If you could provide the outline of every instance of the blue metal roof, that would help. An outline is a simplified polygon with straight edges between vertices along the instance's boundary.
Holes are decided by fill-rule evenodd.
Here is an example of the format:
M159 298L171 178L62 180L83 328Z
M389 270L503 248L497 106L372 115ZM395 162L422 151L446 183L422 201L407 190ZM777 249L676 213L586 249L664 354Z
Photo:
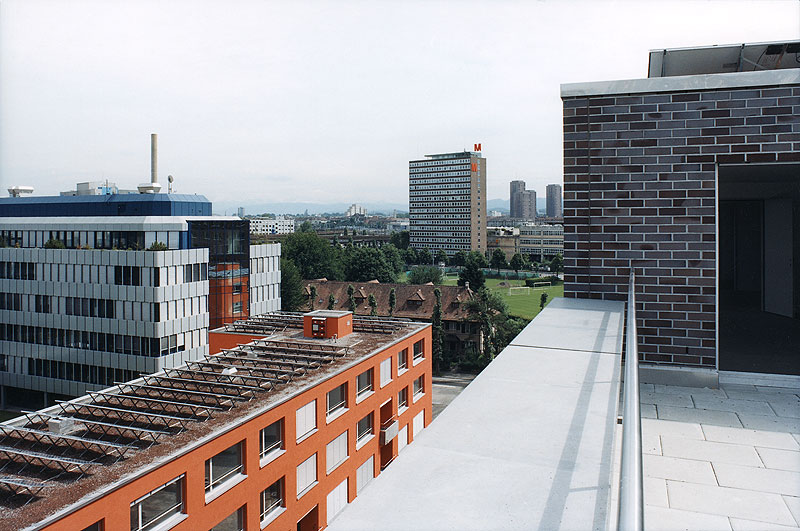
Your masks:
M0 217L73 217L96 216L212 216L212 203L203 195L175 194L114 194L110 195L14 197L0 198Z

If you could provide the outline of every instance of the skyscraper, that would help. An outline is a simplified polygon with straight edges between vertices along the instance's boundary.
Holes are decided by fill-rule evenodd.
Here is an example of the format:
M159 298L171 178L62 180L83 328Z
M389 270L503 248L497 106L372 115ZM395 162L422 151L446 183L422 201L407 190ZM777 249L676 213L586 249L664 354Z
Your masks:
M486 250L486 159L479 153L480 145L476 145L474 151L427 155L425 159L409 161L410 246L418 249L427 248L434 252L440 249L451 255L459 251Z
M558 184L551 184L546 186L546 213L547 217L563 217L562 204L562 186Z
M534 220L536 216L536 192L532 190L526 190L526 185L524 181L517 180L510 183L510 217L514 218Z

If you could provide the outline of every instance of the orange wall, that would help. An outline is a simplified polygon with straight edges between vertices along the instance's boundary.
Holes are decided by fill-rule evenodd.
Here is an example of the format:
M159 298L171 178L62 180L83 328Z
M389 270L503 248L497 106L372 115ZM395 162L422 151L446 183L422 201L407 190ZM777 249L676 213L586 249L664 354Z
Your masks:
M236 347L236 346L249 343L256 339L261 339L268 336L265 334L248 334L221 332L209 331L209 354L217 354L223 349L231 349Z
M260 530L260 493L283 476L286 510L265 529L295 529L297 522L317 505L321 529L327 526L326 496L344 479L348 479L348 502L356 497L356 469L372 455L374 459L374 475L380 474L379 418L381 405L392 399L393 414L397 417L397 394L404 387L408 387L409 407L398 419L399 429L411 424L415 415L425 409L425 426L430 423L432 416L432 397L431 330L428 326L407 339L389 347L313 388L280 404L243 425L224 432L211 441L180 456L167 459L163 464L46 527L45 531L78 530L104 519L105 531L129 531L130 503L152 490L181 475L186 473L184 497L187 518L171 529L175 531L206 531L245 505L246 530ZM204 464L207 459L244 440L245 470L247 478L206 504L204 489ZM285 453L262 468L259 463L259 431L282 417L284 421ZM296 440L296 410L317 399L317 431L298 444ZM317 484L300 499L296 499L296 467L317 452ZM349 458L330 474L326 475L326 445L347 429ZM343 383L347 383L348 411L326 424L326 393ZM356 377L369 368L373 369L374 393L356 405ZM356 451L356 425L358 421L372 411L374 438ZM393 356L392 381L381 389L379 364L389 355ZM409 369L400 376L397 372L397 352L408 348ZM420 339L424 340L425 359L413 367L413 344ZM413 380L424 374L424 394L413 404ZM396 437L391 443L391 453L396 456L398 446Z
M331 338L335 336L341 338L353 332L353 315L349 311L347 315L340 317L325 317L325 338ZM304 337L313 337L312 324L314 316L310 315L304 315Z

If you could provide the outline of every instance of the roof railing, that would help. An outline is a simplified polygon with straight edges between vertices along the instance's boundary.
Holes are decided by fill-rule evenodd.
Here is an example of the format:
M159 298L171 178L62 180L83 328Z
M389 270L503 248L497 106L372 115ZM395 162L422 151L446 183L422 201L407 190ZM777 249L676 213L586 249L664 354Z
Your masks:
M635 291L635 280L633 268L631 268L628 293L628 301L625 368L624 372L622 445L621 456L621 466L619 490L618 529L626 531L640 531L644 529L644 513L641 434L640 399Z

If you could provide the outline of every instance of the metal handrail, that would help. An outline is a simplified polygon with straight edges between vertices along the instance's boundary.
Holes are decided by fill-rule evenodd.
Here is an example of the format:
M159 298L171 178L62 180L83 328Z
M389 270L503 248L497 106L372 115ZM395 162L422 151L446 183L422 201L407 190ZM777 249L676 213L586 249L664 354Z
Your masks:
M638 353L634 271L631 267L628 294L628 303L623 405L623 422L621 464L619 491L618 529L628 531L640 531L644 529L644 513L642 459L639 374L638 369Z

